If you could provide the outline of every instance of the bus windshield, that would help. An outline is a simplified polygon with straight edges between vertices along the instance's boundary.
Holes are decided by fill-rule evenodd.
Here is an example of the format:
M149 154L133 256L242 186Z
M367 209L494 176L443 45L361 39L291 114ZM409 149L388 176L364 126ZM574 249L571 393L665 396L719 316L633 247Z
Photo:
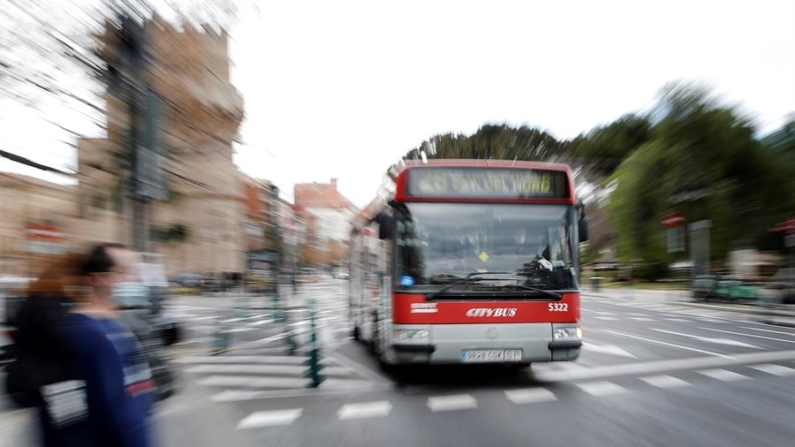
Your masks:
M404 286L406 278L410 276L409 285L435 289L458 282L469 284L475 289L510 284L548 290L572 289L576 287L572 254L574 211L569 205L434 203L409 203L398 207L396 215L397 225L395 239L396 263L396 277Z

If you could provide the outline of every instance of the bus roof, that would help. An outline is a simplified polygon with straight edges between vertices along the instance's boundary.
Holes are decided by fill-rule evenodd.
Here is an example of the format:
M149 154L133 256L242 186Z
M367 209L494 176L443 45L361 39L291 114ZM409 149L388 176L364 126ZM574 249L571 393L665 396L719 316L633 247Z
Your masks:
M574 204L576 201L573 174L570 167L565 164L538 162L503 160L487 160L445 159L444 160L412 161L390 172L396 183L395 199L402 202L465 202ZM512 174L513 178L506 176L502 185L511 184L515 187L518 180L524 186L531 186L531 191L524 189L520 190L494 189L489 191L485 184L494 178L484 177L485 183L468 183L475 187L469 192L450 187L445 190L411 192L412 186L416 189L420 189L417 184L411 185L409 178L411 171L430 168L439 168L450 173L467 169L479 170L483 172L492 171L492 175L499 170L511 170L542 173L555 173L554 186L542 191L537 182L539 178L532 174L523 176ZM459 175L458 181L464 176Z
M505 168L528 169L565 172L571 173L570 165L557 163L510 160L505 160L461 159L433 159L426 162L419 160L413 160L405 161L403 165L396 165L396 174L402 173L404 170L416 167L484 167Z
M572 170L568 165L557 163L504 160L450 159L436 159L425 162L418 160L405 161L389 170L389 176L395 186L394 192L386 196L381 195L377 197L358 213L353 222L354 231L367 225L370 220L379 214L390 198L407 202L475 202L479 201L493 203L537 203L575 204L576 201ZM414 169L429 168L480 168L525 170L530 171L557 172L566 177L565 181L568 186L566 197L548 198L538 197L534 198L478 197L468 197L459 195L455 197L409 197L406 193L408 172Z

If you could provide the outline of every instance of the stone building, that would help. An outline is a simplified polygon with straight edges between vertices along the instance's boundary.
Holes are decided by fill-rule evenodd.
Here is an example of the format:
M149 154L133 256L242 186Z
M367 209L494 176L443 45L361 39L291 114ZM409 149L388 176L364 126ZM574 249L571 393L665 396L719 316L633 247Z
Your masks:
M230 81L230 65L227 36L210 30L197 30L188 26L180 31L156 18L144 26L149 61L143 75L133 79L131 73L120 73L140 85L148 85L158 106L153 118L157 131L154 145L159 154L163 183L167 189L166 200L150 202L145 208L144 219L147 229L146 251L161 253L168 273L187 271L240 272L245 270L247 220L245 178L233 163L232 145L244 115L242 98ZM106 95L107 113L107 139L80 139L78 147L80 215L96 239L132 243L132 207L128 195L128 160L133 148L130 139L131 118L129 97L116 86L109 85ZM103 44L102 56L107 60L114 60L119 48L118 32L108 24L104 34L98 37Z
M76 210L74 186L57 184L24 175L5 173L0 173L0 250L0 277L27 277L37 274L50 256L74 248L75 240L71 235L80 228L74 221Z
M318 183L296 184L294 188L294 196L295 204L303 211L311 216L312 230L311 228L313 250L309 250L315 258L315 264L334 264L343 265L347 263L348 249L348 243L350 236L352 219L356 216L357 208L337 190L337 179L331 179L330 183Z

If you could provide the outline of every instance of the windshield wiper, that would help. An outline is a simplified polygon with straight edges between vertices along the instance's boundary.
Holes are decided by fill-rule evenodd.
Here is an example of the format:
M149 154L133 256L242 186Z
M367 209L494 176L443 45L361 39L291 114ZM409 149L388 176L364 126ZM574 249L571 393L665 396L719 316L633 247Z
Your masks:
M464 278L459 278L450 284L428 295L427 298L429 300L447 292L457 285L465 284L470 284L477 282L490 280L495 281L508 281L515 280L515 273L511 272L472 272ZM522 284L511 284L506 287L512 287L533 292L553 298L556 300L560 300L563 296L558 293L532 287ZM512 278L482 278L486 275L512 275Z
M560 300L562 297L562 295L558 293L545 290L531 287L521 284L512 284L507 287L515 287L524 290L532 291L537 293L555 298L556 300Z
M430 300L437 296L445 293L449 290L458 285L463 284L470 284L473 282L487 280L487 278L479 278L479 276L488 275L515 275L511 272L471 272L464 278L458 278L454 280L451 284L447 285L439 290L428 295L426 299ZM551 291L546 293L552 293Z

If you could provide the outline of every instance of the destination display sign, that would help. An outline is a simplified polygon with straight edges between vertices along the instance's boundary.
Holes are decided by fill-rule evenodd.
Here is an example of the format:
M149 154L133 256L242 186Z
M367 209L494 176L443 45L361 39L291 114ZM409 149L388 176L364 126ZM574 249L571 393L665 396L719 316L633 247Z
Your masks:
M481 197L521 199L526 198L568 198L570 193L566 173L559 171L551 171L507 168L488 168L425 167L413 169L407 172L406 195L416 197Z

